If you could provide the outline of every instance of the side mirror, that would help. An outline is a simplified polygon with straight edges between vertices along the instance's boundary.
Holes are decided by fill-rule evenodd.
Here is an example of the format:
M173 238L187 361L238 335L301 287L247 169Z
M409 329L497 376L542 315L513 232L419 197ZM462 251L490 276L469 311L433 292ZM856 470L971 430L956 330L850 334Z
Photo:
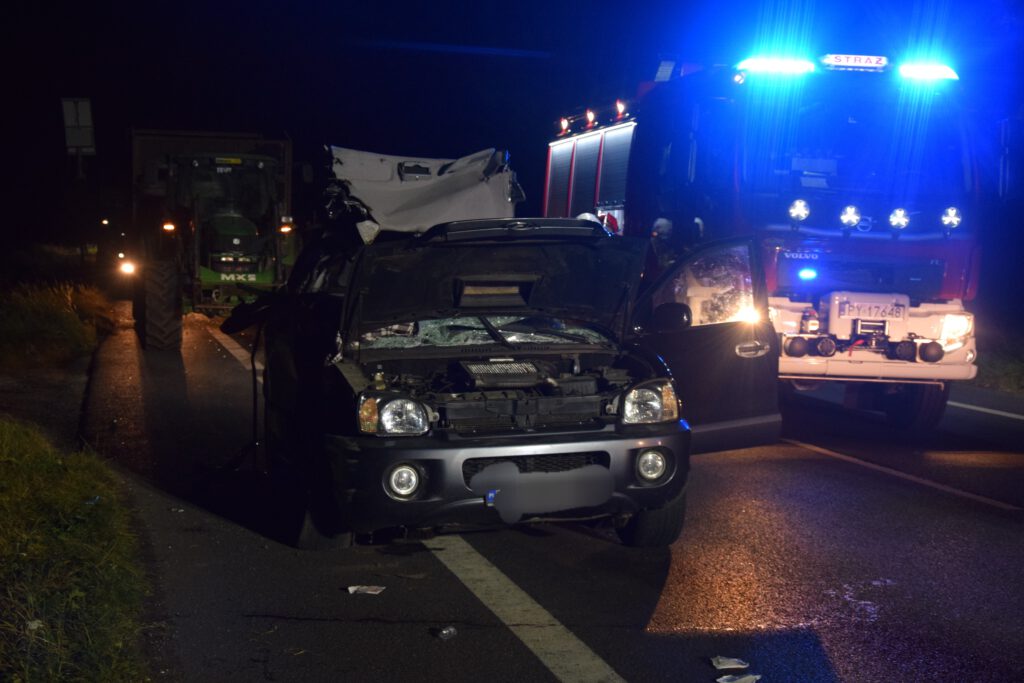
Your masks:
M652 331L661 333L679 331L690 327L692 323L692 312L689 306L685 304L672 302L659 305L654 311L651 320Z
M284 298L283 290L277 290L263 294L252 303L243 302L233 308L229 316L220 326L221 331L227 334L233 334L266 321L275 305Z

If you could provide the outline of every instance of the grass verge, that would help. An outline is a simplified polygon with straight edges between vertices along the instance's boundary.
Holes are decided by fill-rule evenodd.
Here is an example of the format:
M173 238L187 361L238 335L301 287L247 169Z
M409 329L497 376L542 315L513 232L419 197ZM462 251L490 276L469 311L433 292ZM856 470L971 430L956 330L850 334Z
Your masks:
M66 454L56 450L37 428L0 415L0 669L0 680L23 682L45 680L122 681L147 679L146 666L138 649L139 617L145 586L144 574L138 562L138 548L116 478L99 458L86 452Z
M977 386L1020 395L1024 395L1024 333L1005 332L997 329L990 331L978 330L978 374L972 383Z
M108 331L114 325L109 303L96 287L64 283L54 284L22 284L0 292L0 370L60 365L91 352L95 346L98 332Z

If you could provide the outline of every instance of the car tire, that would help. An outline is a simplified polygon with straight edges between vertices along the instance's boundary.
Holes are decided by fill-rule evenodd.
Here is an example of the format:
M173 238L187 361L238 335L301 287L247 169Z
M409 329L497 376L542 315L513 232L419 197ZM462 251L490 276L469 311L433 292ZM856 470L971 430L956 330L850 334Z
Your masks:
M662 508L641 510L632 516L625 525L616 529L617 534L624 545L632 547L666 547L672 545L679 537L684 526L686 505L686 491L684 491Z
M942 418L949 398L951 384L947 381L944 386L907 384L898 386L896 390L884 396L883 410L889 424L899 429L914 432L922 432L934 428Z
M268 434L267 438L269 469L275 496L281 508L279 519L283 528L281 534L285 542L301 550L323 550L353 546L354 535L350 532L343 531L326 521L334 517L327 508L329 503L320 494L316 485L318 478L304 472L294 463L282 456L282 444Z

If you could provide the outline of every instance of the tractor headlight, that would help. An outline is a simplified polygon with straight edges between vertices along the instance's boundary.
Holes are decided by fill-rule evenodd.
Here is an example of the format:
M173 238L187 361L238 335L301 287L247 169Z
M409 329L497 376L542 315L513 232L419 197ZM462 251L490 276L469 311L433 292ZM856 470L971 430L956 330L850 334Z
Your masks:
M362 396L358 412L360 430L365 433L371 433L383 435L421 435L429 430L429 417L427 411L422 404L407 398L395 398Z
M667 380L658 380L632 389L626 395L623 403L622 420L623 424L648 424L674 421L679 419L679 405L672 384Z

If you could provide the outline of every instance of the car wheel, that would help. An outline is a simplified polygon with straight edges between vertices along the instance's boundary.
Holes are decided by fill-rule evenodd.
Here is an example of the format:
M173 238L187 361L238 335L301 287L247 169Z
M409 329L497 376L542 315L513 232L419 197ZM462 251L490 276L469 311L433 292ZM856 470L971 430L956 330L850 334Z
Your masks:
M624 526L615 530L623 544L633 547L668 547L679 538L684 525L686 502L686 494L685 490L661 509L642 510L633 515Z
M283 540L294 547L304 550L324 550L352 546L354 534L339 529L336 523L332 524L328 520L337 518L337 514L331 514L330 503L316 484L326 480L305 473L281 453L281 445L268 438L268 454L270 473L277 500L281 508L279 519L281 523Z

